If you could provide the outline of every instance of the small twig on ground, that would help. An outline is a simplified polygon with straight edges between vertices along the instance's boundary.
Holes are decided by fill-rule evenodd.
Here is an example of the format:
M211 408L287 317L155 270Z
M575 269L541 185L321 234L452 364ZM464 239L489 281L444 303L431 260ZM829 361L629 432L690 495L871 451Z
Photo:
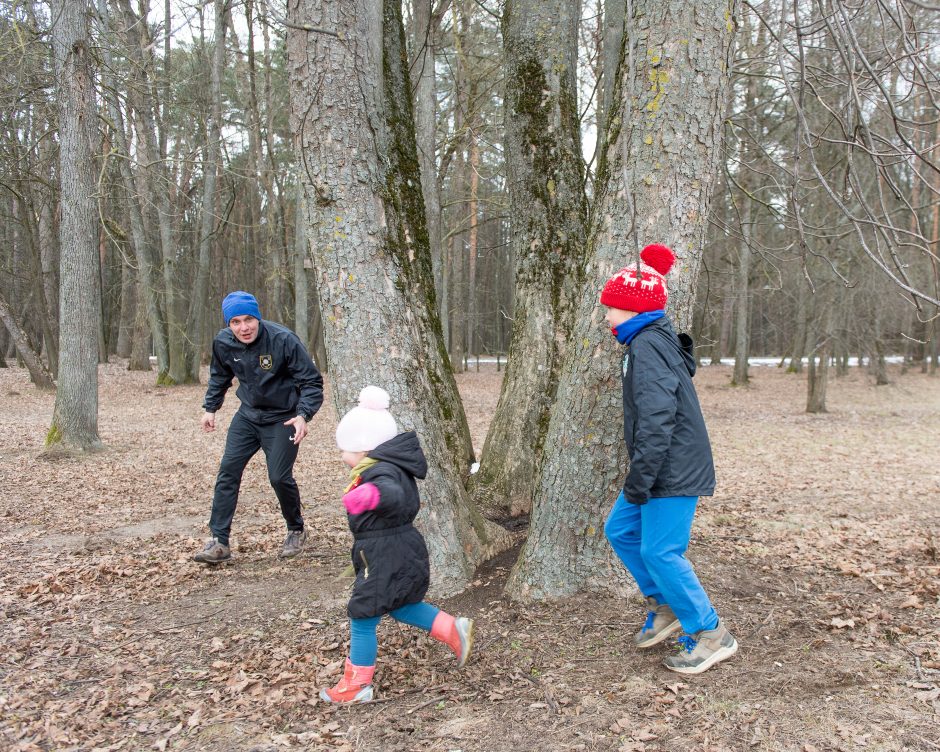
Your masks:
M197 620L164 628L153 630L153 633L161 633L183 628L185 627L203 623L207 619L216 615L225 609L220 608L204 616Z
M406 714L411 714L428 706L447 699L447 695L440 695L430 699L406 711Z

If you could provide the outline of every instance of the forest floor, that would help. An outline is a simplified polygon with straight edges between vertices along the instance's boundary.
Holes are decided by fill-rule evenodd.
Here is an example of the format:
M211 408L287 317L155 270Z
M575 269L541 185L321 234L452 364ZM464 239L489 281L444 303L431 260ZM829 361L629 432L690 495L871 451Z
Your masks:
M697 572L742 647L733 659L698 677L679 677L660 666L668 646L638 652L630 639L645 617L639 599L576 597L546 605L522 606L509 602L502 593L513 551L482 567L469 591L439 605L479 620L475 655L464 670L454 670L452 656L421 632L382 621L376 704L337 709L317 701L317 688L335 682L346 651L349 535L338 494L346 475L332 440L336 419L329 401L313 422L296 467L313 544L307 554L286 563L276 558L285 531L260 457L248 466L233 535L235 564L210 570L189 560L203 542L214 478L234 400L225 406L215 435L198 431L202 387L155 388L153 374L131 373L113 362L100 370L100 431L107 450L87 457L42 458L41 447L54 399L33 389L23 369L0 369L0 746L4 750L460 750L464 752L511 750L940 750L940 379L892 370L892 384L876 388L863 370L830 381L828 414L805 414L805 377L755 367L750 388L731 388L728 367L704 367L696 378L717 458L718 493L701 503L690 550ZM500 376L491 365L458 378L478 449L498 396Z

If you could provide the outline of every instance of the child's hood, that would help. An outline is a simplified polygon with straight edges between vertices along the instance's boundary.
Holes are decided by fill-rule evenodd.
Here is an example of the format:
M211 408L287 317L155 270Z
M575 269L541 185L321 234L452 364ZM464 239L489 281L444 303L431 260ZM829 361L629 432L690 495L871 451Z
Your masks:
M696 372L696 360L694 354L694 344L691 336L683 332L678 334L678 341L680 346L680 350L685 364L690 376L694 376Z
M428 468L426 459L415 431L409 431L398 435L368 452L368 456L379 461L392 463L418 479L426 478Z
M677 334L668 318L663 317L648 325L643 331L656 336L668 347L674 350L685 366L690 376L694 376L696 371L696 360L694 354L694 344L692 338L686 333Z

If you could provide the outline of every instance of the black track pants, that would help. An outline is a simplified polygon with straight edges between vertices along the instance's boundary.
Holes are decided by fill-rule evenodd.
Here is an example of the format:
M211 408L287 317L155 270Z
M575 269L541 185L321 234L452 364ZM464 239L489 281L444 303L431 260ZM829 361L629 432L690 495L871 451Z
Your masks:
M293 428L278 422L267 424L256 424L237 412L232 419L228 432L225 449L217 477L210 520L210 527L213 537L228 546L231 524L235 512L243 472L247 464L259 449L263 449L266 459L269 479L280 503L282 514L289 530L304 530L299 491L292 471L299 447L292 442Z

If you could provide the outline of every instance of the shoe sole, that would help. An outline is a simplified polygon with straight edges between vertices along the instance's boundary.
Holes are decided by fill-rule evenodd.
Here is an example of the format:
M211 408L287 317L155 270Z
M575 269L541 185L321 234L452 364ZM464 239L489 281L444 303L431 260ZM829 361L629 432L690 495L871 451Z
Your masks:
M281 559L290 559L295 557L302 553L302 549L291 552L287 553L283 551L279 553L278 558Z
M463 652L463 654L458 662L457 667L460 668L464 667L468 660L472 652L474 640L475 624L475 620L471 620L470 619L466 637L466 648Z
M652 638L648 640L640 642L635 642L635 646L640 649L646 649L661 643L673 634L681 630L681 625L677 619Z
M319 693L320 699L327 703L335 705L343 705L364 704L373 701L374 697L373 687L369 686L358 693L353 699L346 701L340 701L332 699L324 688Z
M193 561L197 563L204 564L212 566L222 564L230 563L233 559L232 554L222 559L202 559L197 555L192 558Z
M714 653L707 659L697 666L679 667L664 664L666 668L677 673L689 675L700 674L707 670L716 664L733 656L738 651L738 644L735 640L731 646L727 647L721 648Z

